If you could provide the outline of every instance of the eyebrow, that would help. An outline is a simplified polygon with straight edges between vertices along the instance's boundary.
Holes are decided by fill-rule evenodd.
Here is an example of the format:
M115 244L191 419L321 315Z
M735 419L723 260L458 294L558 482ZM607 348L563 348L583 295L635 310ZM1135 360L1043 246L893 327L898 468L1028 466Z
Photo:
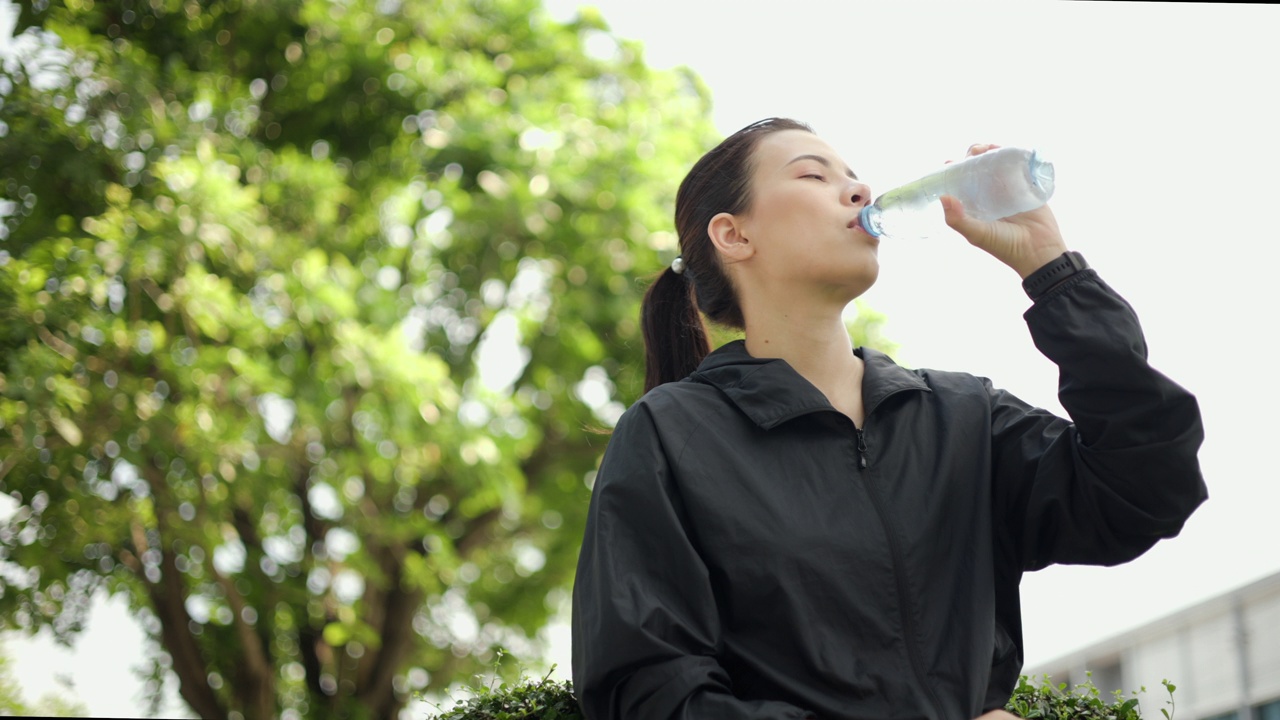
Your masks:
M783 167L785 167L803 160L813 160L821 164L829 169L833 168L831 161L822 156L814 154L804 154L794 158ZM854 180L858 180L857 175L850 169L846 168L846 174Z

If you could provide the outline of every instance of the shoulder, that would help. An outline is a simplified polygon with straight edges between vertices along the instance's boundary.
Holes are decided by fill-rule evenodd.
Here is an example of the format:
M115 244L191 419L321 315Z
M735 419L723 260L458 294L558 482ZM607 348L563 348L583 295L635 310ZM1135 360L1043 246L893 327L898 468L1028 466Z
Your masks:
M926 368L912 370L931 390L928 401L936 406L939 411L954 417L958 416L975 418L987 416L1000 393L989 378L962 371L951 371Z
M613 441L639 436L653 435L668 439L686 437L697 430L710 417L714 417L730 406L723 394L715 387L686 379L682 381L662 384L646 393L623 412L614 428Z
M1028 413L1047 414L1045 410L1034 407L1003 387L996 385L987 377L964 372L924 369L916 371L934 391L931 395L941 411L956 416L975 417L979 415L989 418L1011 414L1019 417Z
M636 492L644 493L660 487L662 492L674 492L675 471L687 446L702 434L702 426L717 415L716 407L727 404L716 388L694 382L683 381L664 384L648 392L624 411L614 426L593 486L593 495L629 496Z
M644 414L658 422L678 421L682 418L701 415L727 405L727 401L722 392L713 386L689 379L667 383L652 389L636 401L624 414Z
M887 354L873 348L861 347L856 351L864 362L863 391L873 397L893 395L902 390L925 390L927 396L935 399L953 394L970 394L983 388L984 379L967 372L941 370L934 368L908 368Z
M953 393L965 394L980 393L985 394L985 388L990 385L990 381L986 378L962 371L950 371L931 368L922 368L909 371L919 377L933 392L942 394Z

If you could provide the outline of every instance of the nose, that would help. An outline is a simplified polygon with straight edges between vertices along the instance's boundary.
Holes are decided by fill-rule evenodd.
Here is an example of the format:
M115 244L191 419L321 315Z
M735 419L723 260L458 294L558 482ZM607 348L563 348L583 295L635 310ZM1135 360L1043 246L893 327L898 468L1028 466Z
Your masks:
M851 179L846 195L852 205L856 205L860 203L869 203L871 200L871 191L868 185L859 181Z

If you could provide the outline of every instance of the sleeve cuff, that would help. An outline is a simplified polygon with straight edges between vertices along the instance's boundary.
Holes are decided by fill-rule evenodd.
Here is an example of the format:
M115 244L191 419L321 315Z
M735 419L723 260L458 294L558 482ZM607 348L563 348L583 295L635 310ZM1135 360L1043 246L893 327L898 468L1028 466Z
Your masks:
M1074 251L1068 251L1054 260L1040 268L1023 280L1022 286L1029 298L1035 301L1044 296L1050 290L1069 278L1085 271L1090 267L1081 254Z

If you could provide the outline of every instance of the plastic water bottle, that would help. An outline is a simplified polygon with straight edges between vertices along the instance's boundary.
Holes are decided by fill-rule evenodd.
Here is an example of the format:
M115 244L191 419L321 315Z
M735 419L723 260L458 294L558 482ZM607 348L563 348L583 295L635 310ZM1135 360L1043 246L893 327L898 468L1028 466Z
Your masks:
M1054 167L1035 151L1011 147L1002 147L950 164L935 172L882 194L861 212L861 226L868 234L899 239L920 239L936 236L949 229L944 223L940 196L950 195L962 201L967 216L986 221L996 220L1043 206L1054 193Z

